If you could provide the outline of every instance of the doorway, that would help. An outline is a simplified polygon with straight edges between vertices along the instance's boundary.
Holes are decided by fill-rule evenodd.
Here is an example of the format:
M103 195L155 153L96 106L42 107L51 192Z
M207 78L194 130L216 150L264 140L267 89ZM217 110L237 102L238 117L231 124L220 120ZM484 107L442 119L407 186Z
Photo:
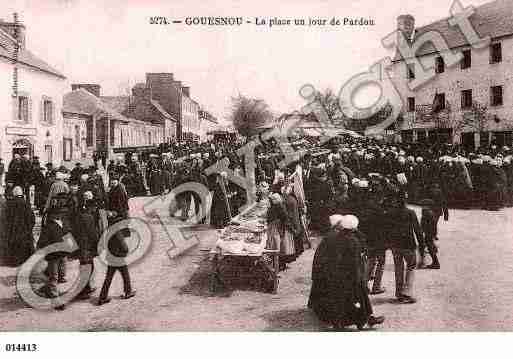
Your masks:
M474 133L472 132L468 132L466 133L462 133L461 138L461 143L463 148L467 151L471 152L475 150L475 142Z
M27 139L19 139L13 143L12 150L12 156L14 157L15 153L21 156L28 155L30 159L31 158L33 157L33 146L31 142Z

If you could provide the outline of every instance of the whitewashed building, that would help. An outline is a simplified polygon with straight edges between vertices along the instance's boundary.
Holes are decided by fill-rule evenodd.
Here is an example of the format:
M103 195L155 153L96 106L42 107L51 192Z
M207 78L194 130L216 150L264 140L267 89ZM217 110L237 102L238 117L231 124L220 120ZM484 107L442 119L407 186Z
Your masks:
M155 123L148 121L143 121L128 117L118 111L128 107L128 102L125 103L125 98L119 97L100 97L100 86L95 84L73 84L74 90L65 94L63 112L66 120L65 143L67 144L65 152L67 161L75 161L85 159L91 160L94 152L105 152L108 158L112 158L115 154L129 148L145 146L155 146L163 142L165 131L163 122Z
M63 152L63 128L62 103L67 84L65 76L35 55L26 48L25 35L26 27L15 18L13 22L0 21L0 119L0 156L8 162L12 158L14 153L26 154L39 157L42 163L51 162L57 165L61 163Z
M415 67L411 60L397 57L393 63L393 81L402 98L405 107L402 119L396 123L395 128L403 142L432 142L440 139L447 142L461 143L468 148L472 148L493 143L499 145L513 145L513 22L511 18L513 11L513 0L498 0L478 7L469 19L480 38L490 37L491 42L482 49L472 48L458 26L452 26L444 19L415 29L415 18L410 15L403 15L398 18L398 29L415 45L422 35L432 31L441 35L453 53L461 53L463 57L461 61L450 67L445 64L442 56L430 42L421 46L415 54L424 68L434 68L436 76L413 91L407 85L419 77L420 69ZM433 116L433 106L438 107L439 114ZM483 110L477 113L476 108Z
M190 91L189 87L182 87L181 103L182 127L182 139L200 139L202 135L200 116L199 118L200 107L198 103L190 97Z

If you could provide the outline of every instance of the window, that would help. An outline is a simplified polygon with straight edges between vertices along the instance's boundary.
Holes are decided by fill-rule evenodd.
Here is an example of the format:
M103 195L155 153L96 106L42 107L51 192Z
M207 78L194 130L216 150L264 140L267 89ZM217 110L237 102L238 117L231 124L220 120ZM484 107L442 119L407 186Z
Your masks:
M80 138L80 127L77 125L75 125L75 146L78 148L80 148L81 141Z
M426 131L422 130L417 130L417 142L424 143L428 140L427 139Z
M498 63L502 62L502 50L501 43L495 43L490 45L490 64Z
M72 139L66 138L63 141L63 160L66 161L71 161L72 159Z
M415 64L407 64L407 78L410 79L415 79Z
M415 97L409 97L407 98L408 112L414 112L415 110Z
M479 143L481 147L488 147L490 141L489 140L489 132L483 131L482 132L481 130L480 135Z
M46 163L51 163L53 158L53 150L52 145L45 145L44 148L45 153L45 157Z
M93 119L87 119L86 122L86 145L89 147L93 146L93 136L94 128Z
M110 144L111 146L115 146L115 121L111 120L110 123Z
M53 104L51 100L49 100L45 99L43 102L43 122L50 124L53 123Z
M434 104L433 106L433 110L436 111L445 110L446 106L446 104L445 93L437 93L435 96Z
M19 96L18 99L18 121L25 122L23 123L28 123L29 121L29 98L25 96Z
M445 70L445 65L444 60L442 56L437 56L435 60L435 72L439 74L444 72Z
M401 131L401 138L402 142L407 143L412 143L413 141L413 130L405 130Z
M502 86L492 86L490 89L490 100L491 106L498 106L503 105L503 90Z
M461 91L461 107L462 109L469 108L472 106L472 91L470 88L469 90L465 90Z
M471 50L463 50L462 53L463 57L461 61L461 69L466 69L471 67Z

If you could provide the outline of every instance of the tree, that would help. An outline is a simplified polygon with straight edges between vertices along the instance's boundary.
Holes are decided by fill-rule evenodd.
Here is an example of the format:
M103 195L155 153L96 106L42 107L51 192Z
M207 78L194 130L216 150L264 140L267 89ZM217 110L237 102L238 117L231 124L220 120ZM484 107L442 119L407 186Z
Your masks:
M490 117L487 106L480 103L474 101L469 109L465 110L461 120L461 124L463 128L467 128L479 133L485 131Z
M388 101L384 106L375 113L370 109L365 109L353 114L350 118L345 118L345 127L350 130L363 132L367 127L374 126L382 122L386 119L392 114L393 110L392 106Z
M316 99L316 103L321 106L322 106L328 118L332 125L337 126L344 126L347 119L340 104L339 98L332 90L328 88L322 93L317 91Z
M454 136L454 134L462 130L463 126L456 112L452 111L452 107L447 100L443 106L436 98L436 96L433 104L416 105L415 110L415 117L414 122L429 122L432 124L429 128L434 131L436 144L440 144L440 135L443 130L452 130L452 134L451 143Z
M272 113L267 103L263 100L250 98L240 95L237 97L232 98L231 122L239 134L246 137L249 137L258 133L258 129L267 124L273 117Z

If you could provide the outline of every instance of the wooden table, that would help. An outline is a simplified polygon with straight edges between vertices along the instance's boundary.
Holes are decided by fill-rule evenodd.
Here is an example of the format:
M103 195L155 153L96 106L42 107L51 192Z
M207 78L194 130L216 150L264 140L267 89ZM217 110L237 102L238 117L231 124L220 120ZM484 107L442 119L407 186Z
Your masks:
M211 261L212 263L212 270L210 278L210 288L211 292L216 292L218 288L218 285L223 283L220 267L223 261L229 258L246 258L255 260L255 265L261 265L264 270L270 275L271 279L270 284L265 286L266 290L271 293L276 294L278 290L279 280L278 274L279 272L279 250L270 249L266 249L260 254L254 254L246 253L248 254L218 253L212 253ZM271 258L272 264L269 264L265 257Z

